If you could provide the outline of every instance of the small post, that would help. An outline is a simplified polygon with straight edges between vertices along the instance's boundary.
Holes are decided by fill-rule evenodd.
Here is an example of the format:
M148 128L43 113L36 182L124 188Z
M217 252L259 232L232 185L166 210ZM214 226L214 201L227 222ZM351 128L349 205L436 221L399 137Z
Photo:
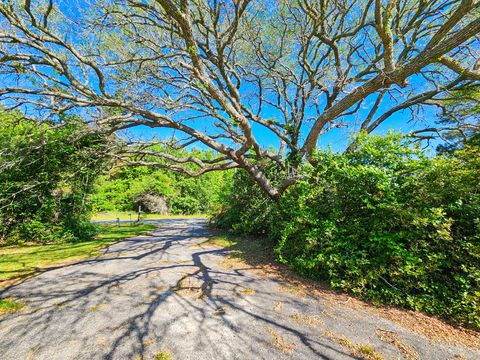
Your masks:
M139 205L138 210L138 217L137 221L140 222L141 210L141 205Z
M120 227L120 219L121 218L117 217L116 222L116 226L119 227Z
M131 224L132 220L132 214L130 213L128 214L129 218L129 221Z

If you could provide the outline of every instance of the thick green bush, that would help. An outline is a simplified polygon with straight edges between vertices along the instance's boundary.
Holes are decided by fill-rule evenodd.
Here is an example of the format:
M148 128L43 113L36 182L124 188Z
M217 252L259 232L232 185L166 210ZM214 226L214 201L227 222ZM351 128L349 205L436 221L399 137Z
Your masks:
M221 224L246 233L267 233L277 240L276 253L280 260L304 276L329 282L334 287L346 290L378 303L388 303L440 315L456 323L468 325L480 329L480 152L477 146L468 146L450 155L428 157L419 149L408 144L395 134L384 137L363 136L358 139L355 151L340 154L327 151L317 154L316 166L305 166L303 179L285 193L278 204L267 203L249 179L238 177L244 183L234 188L244 195L230 198L231 205L219 220Z
M45 243L63 241L78 241L90 239L96 233L96 227L89 222L89 206L85 196L93 190L93 181L100 171L104 163L103 153L106 145L106 136L95 129L86 125L79 119L73 117L62 119L62 124L42 123L24 118L20 112L10 112L0 111L0 119L3 125L0 129L0 245L27 242Z
M228 229L240 234L250 235L269 236L273 237L271 224L279 218L277 211L278 207L255 183L249 174L242 170L238 170L234 174L232 182L232 188L222 199L223 205L217 212L212 219L215 226L219 228ZM270 177L274 177L268 169L263 169Z

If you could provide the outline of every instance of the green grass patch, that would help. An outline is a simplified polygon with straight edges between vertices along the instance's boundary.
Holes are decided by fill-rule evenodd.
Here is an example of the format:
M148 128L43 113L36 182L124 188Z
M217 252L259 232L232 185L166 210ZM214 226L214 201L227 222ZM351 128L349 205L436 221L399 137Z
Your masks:
M12 298L3 298L5 299L0 299L0 315L2 315L17 312L24 308L24 304L21 302L17 301Z
M250 264L255 265L270 263L273 261L273 248L274 244L268 239L264 238L238 236L228 233L220 233L213 236L200 245L208 245L222 247L229 251L229 256L243 261Z
M154 359L157 360L170 360L172 359L171 354L168 350L163 350L157 353L156 352Z
M126 223L121 223L119 227L114 224L105 224L99 225L100 231L96 238L98 242L98 240L111 242L112 241L120 240L129 237L138 235L147 232L156 228L156 226L152 224L142 223L134 223L130 224Z
M100 248L122 239L138 235L155 228L153 224L123 224L119 227L111 224L99 226L100 232L94 240L84 242L72 243L63 243L43 245L27 245L0 247L0 282L11 282L31 275L45 268L65 262L76 261L97 256Z
M130 220L134 221L138 219L138 214L134 212L124 212L111 211L107 212L101 212L93 215L91 220L96 221L114 221L118 218L121 220ZM191 218L202 218L209 217L205 214L183 215L172 215L150 214L142 214L141 217L142 220L157 219L168 219ZM131 219L129 215L129 214L131 214Z

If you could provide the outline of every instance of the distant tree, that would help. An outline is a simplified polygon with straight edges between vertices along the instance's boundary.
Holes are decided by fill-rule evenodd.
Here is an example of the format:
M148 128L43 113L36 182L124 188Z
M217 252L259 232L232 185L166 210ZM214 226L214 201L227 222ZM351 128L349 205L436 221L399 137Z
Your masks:
M215 170L242 167L271 198L277 199L285 189L297 180L297 169L303 159L313 161L319 138L334 128L359 123L351 115L367 107L357 129L369 133L399 111L410 110L415 117L419 108L430 106L447 92L458 91L480 81L480 62L478 58L480 23L479 0L338 0L334 1L283 0L267 2L260 0L128 0L119 2L100 0L74 2L38 1L5 0L0 5L0 97L9 106L23 106L30 111L37 110L47 118L71 111L81 111L92 121L113 131L140 126L174 130L177 137L176 148L200 142L219 154L214 158L176 157L166 152L157 152L158 165L194 176ZM278 139L277 152L262 148L259 138L265 129ZM273 182L266 176L260 163L274 166L283 173ZM195 170L185 167L187 163L194 164ZM142 165L155 165L153 160Z

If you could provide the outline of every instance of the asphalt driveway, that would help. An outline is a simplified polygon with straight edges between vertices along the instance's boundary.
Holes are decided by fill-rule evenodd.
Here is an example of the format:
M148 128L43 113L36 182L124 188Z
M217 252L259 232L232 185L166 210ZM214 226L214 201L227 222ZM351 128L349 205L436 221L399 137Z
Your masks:
M161 221L158 229L150 234L129 239L110 246L98 258L65 265L45 272L27 281L0 292L0 297L18 297L28 305L24 311L0 317L0 359L10 360L33 359L153 359L160 354L171 354L172 359L350 359L354 358L417 359L480 359L480 350L473 345L435 341L396 322L361 308L352 307L348 303L302 291L280 277L266 275L243 264L226 262L226 252L220 248L201 244L208 240L209 233L202 219Z

